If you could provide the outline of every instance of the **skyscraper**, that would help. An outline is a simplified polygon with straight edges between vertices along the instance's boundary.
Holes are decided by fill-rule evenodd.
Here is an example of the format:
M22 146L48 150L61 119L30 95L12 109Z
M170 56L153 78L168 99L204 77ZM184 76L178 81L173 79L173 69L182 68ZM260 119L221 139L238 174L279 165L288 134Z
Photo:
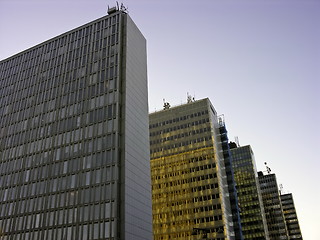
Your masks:
M219 128L220 136L222 144L222 148L224 161L226 172L228 187L229 193L229 197L231 208L233 222L233 226L235 234L235 239L238 240L243 240L243 237L240 216L240 211L238 198L236 189L236 185L234 177L234 171L232 165L232 158L230 150L229 141L227 133L226 125L225 124L224 117L220 115L219 120Z
M149 114L150 128L150 140L153 213L154 240L167 239L198 239L203 236L216 239L235 239L232 220L232 214L228 194L228 188L220 135L217 114L209 99L196 100L180 106L170 107L167 103L164 110Z
M108 15L72 30L15 55L0 62L0 227L3 240L15 239L19 240L90 239L152 239L151 187L150 178L146 52L146 43L145 39L127 13L121 9L111 8Z
M270 240L275 240L282 239L287 240L289 239L286 225L283 213L282 204L281 205L280 195L276 178L276 174L265 174L264 175L262 171L258 172L258 176L260 187L264 208L266 217Z
M287 194L284 194L280 195L283 211L290 240L298 239L301 240L303 239L302 236L297 215L294 204L293 198L291 193Z
M236 181L237 194L240 207L240 216L241 220L242 232L244 239L249 240L249 239L256 240L260 239L262 240L269 239L268 231L265 216L261 194L259 186L258 178L255 163L253 152L249 145L245 146L239 147L234 143L230 143L232 162L234 173L235 183Z

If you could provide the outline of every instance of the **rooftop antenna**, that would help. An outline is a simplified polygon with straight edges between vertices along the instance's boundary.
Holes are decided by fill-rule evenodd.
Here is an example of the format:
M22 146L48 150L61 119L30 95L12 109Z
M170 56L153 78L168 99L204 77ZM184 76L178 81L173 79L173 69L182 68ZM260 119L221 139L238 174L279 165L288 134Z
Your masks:
M115 12L120 11L124 13L128 13L128 8L123 5L125 4L121 3L120 7L119 4L119 3L120 2L116 1L116 6L111 8L110 8L108 4L108 9L107 13L110 14L114 13Z
M264 162L264 165L265 163L267 173L270 174L271 172L271 167L270 169L267 165L267 162Z
M187 92L187 103L190 103L194 101L194 97L192 100L192 96Z
M129 13L128 8L124 6L124 5L122 2L119 10L125 13Z
M225 119L224 114L218 116L218 121L220 126L224 126L225 124Z
M170 103L165 101L165 99L163 99L163 104L164 102L163 109L164 110L168 110L170 107Z
M240 148L239 140L238 136L235 136L235 142L238 148L239 146Z
M279 191L281 196L284 192L283 191L283 185L281 184L279 184Z

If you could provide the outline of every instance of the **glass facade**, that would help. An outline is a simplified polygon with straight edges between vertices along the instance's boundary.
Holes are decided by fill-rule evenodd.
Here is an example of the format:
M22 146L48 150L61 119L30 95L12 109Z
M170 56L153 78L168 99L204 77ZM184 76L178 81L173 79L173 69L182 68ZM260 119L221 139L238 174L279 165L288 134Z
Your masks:
M227 196L228 189L219 133L219 127L215 110L208 99L204 99L150 114L150 139L153 216L154 239L200 239L203 233L207 232L208 238L223 239L234 239L233 224L229 224L232 220L229 200Z
M290 193L288 194L284 194L280 195L281 201L282 206L286 224L290 240L295 240L293 239L302 240L302 236L300 228L297 214L295 208L292 194Z
M286 225L283 213L278 186L275 174L268 174L264 175L263 172L258 172L258 175L261 192L264 207L267 223L269 234L270 240L274 240L281 239L287 240L289 239Z
M237 194L240 207L240 215L242 230L243 238L247 240L248 239L256 240L260 239L262 240L269 239L268 231L265 216L261 195L259 185L257 173L255 163L254 156L250 146L246 146L238 147L234 145L231 148L232 164L234 172L234 176L236 184Z
M128 15L120 10L112 14L101 18L54 38L0 62L0 227L3 240L72 239L152 239L151 212L151 201L149 153L146 59L146 45L145 40ZM135 106L136 118L131 115L132 107L127 102L139 103L141 98L143 103ZM140 86L139 91L128 91L134 81ZM131 200L136 194L135 203L141 203L133 208ZM135 146L129 138L134 135L137 140ZM136 167L128 172L131 164ZM140 65L134 63L140 59ZM129 180L134 177L135 183Z
M229 141L225 124L224 118L225 117L221 116L218 118L219 124L219 129L222 146L223 156L225 165L227 181L228 185L230 205L231 206L232 218L233 226L236 240L243 240L242 230L240 216L240 211L238 198L237 196L236 185L234 177L234 171L232 165L232 158L229 145Z

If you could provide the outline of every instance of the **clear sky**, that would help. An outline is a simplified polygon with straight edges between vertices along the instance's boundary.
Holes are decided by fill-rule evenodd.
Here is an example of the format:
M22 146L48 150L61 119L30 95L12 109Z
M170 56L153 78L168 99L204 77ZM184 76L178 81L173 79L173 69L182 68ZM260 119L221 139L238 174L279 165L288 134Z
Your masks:
M319 180L320 160L315 151L320 143L320 0L314 0L182 0L123 0L124 5L128 7L130 15L146 38L148 45L149 106L151 112L162 108L163 98L172 105L186 103L187 91L197 99L210 98L218 113L224 114L231 141L237 135L241 145L251 145L255 154L258 170L264 170L264 161L268 164L286 191L293 193L304 240L313 240L320 239L320 207L320 193ZM85 23L105 15L108 5L115 6L115 1L101 0L0 0L0 56L1 60L21 51Z

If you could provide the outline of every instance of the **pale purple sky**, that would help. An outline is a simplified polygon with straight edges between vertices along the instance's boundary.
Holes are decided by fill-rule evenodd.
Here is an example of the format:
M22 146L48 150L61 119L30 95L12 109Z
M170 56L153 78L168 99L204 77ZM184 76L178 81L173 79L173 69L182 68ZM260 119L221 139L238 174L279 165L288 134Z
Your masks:
M174 105L185 103L187 92L199 99L206 97L210 98L218 113L224 114L231 141L238 135L241 145L251 145L255 154L258 170L264 170L264 161L268 164L286 190L293 193L304 240L320 239L319 222L320 211L318 206L320 199L319 175L320 163L316 150L320 142L319 122L320 118L320 0L233 0L183 0L126 0L122 2L128 7L130 15L147 39L148 47L149 105L151 111L162 109L162 98ZM104 15L107 9L107 5L114 6L116 1L104 0L0 0L0 60Z

